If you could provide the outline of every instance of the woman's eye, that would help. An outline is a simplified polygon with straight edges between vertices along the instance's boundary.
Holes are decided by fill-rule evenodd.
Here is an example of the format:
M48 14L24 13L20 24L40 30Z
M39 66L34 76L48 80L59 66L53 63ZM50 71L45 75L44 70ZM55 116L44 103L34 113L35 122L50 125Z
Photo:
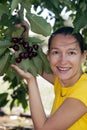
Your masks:
M57 51L52 51L51 54L56 55L54 54L59 54L59 52Z
M72 52L67 53L70 55L76 55L76 52L70 51Z

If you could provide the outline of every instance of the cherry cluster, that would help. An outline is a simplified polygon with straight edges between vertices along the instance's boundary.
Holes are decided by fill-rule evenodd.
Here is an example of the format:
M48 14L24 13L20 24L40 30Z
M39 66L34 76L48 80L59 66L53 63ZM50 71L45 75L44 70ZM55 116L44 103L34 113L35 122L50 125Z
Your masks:
M20 47L20 44L24 49L24 51L20 52L18 56L18 57L15 58L16 63L19 63L23 60L21 59L26 59L27 58L32 59L32 58L37 56L38 55L37 51L39 47L39 45L37 44L33 44L32 46L28 44L30 43L26 42L23 38L19 38L15 37L11 39L11 42L15 43L10 47L14 49L14 51L19 51Z

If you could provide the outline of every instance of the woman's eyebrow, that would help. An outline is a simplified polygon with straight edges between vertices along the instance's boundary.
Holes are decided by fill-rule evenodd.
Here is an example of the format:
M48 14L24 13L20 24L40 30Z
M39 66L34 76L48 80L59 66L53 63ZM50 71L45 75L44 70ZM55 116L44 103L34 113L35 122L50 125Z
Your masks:
M50 48L50 51L55 50L59 50L59 48Z
M74 47L75 48L68 48L67 51L78 51L78 49ZM61 50L59 48L55 47L54 48L50 48L50 51L55 50Z
M51 49L59 49L59 47L51 47Z
M73 52L73 50L77 51L79 49L75 48L70 48L67 50L72 50Z

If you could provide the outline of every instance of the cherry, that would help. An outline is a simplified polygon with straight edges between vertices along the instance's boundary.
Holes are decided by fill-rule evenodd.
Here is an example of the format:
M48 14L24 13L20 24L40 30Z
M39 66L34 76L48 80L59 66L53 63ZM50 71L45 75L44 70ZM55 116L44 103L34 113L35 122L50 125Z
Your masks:
M39 46L38 44L34 44L33 47L35 50L38 50Z
M23 52L19 53L19 57L22 59L23 58L25 58L25 54L26 53Z
M29 53L31 53L33 50L32 46L28 46L27 51Z
M15 58L16 63L20 63L22 59L20 57L16 57L18 58Z
M25 51L24 56L25 59L28 58L29 55L27 51L26 53Z
M12 48L16 51L20 50L19 49L19 46L15 44Z
M25 48L28 48L29 46L30 45L25 42L23 44L24 49Z
M24 39L23 38L19 38L18 43L23 45L24 43Z
M18 43L18 39L19 38L15 37L11 39L11 42Z
M33 57L36 57L38 55L37 52L32 52Z
M28 55L29 59L32 59L33 57L33 53L29 53Z

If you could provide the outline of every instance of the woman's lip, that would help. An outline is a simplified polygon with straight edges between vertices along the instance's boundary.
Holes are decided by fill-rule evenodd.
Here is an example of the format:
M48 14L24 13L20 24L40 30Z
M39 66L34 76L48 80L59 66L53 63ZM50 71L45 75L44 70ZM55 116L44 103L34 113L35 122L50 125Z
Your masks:
M57 69L60 71L67 71L71 69L71 67L58 67L57 65Z

